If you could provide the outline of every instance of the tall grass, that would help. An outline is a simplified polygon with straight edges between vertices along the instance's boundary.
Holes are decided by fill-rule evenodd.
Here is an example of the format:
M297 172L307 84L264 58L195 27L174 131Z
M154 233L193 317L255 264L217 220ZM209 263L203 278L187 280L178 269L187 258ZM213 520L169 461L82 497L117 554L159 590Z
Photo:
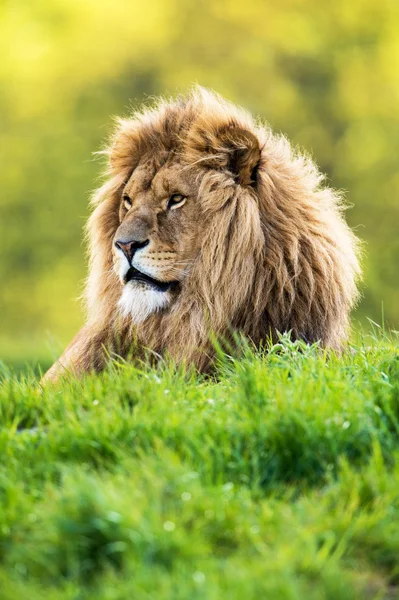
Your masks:
M113 363L102 375L67 381L42 391L33 375L17 378L4 372L0 389L0 498L0 585L2 598L58 599L71 598L114 599L297 599L394 598L399 597L399 346L388 334L361 341L338 357L284 338L268 352L254 352L247 344L238 359L221 354L216 375L208 378L164 364L156 368Z

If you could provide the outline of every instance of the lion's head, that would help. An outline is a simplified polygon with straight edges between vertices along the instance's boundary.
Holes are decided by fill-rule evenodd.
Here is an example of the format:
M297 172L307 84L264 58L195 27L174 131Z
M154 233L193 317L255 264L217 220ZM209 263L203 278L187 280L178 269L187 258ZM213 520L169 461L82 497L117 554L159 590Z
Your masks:
M346 334L349 312L357 297L356 278L359 272L356 239L342 218L338 194L320 184L323 179L310 159L293 151L286 139L255 123L249 114L204 89L197 88L187 97L168 102L162 100L154 107L120 121L108 150L109 162L106 182L94 197L95 208L88 225L91 257L87 291L89 322L110 333L136 339L145 346L159 353L168 352L178 360L192 361L202 368L209 360L209 334L223 335L235 328L256 342L290 329L293 336L310 342L320 340L324 346L339 347Z

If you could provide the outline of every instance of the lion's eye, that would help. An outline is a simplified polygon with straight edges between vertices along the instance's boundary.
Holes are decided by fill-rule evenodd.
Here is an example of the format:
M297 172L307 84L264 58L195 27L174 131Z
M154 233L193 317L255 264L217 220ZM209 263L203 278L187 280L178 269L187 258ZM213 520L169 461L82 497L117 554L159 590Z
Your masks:
M124 206L128 211L131 208L132 204L132 203L128 195L124 195L123 198L123 202Z
M173 194L169 199L168 204L167 206L168 210L173 210L178 208L182 206L186 201L186 197L180 194Z

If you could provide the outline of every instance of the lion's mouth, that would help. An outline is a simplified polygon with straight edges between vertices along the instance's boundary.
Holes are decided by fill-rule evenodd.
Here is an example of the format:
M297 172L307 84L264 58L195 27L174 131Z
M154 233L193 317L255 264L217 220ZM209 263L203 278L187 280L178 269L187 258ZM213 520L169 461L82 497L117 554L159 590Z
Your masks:
M177 281L164 282L151 277L135 268L136 267L131 266L127 272L124 278L124 283L126 284L133 281L141 282L158 291L165 292L174 288L178 285Z

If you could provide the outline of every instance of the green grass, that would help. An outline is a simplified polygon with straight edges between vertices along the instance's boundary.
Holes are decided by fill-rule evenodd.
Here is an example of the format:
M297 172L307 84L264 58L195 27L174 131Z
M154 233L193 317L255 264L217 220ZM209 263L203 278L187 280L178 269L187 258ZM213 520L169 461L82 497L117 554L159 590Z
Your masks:
M221 358L216 377L206 378L165 365L156 369L115 364L100 376L65 383L41 392L34 377L16 378L5 372L0 387L1 428L0 433L0 592L2 600L119 599L193 600L236 599L332 600L364 598L392 599L399 597L399 346L387 335L365 340L338 358L284 339L268 353L256 354L246 347L240 359Z

